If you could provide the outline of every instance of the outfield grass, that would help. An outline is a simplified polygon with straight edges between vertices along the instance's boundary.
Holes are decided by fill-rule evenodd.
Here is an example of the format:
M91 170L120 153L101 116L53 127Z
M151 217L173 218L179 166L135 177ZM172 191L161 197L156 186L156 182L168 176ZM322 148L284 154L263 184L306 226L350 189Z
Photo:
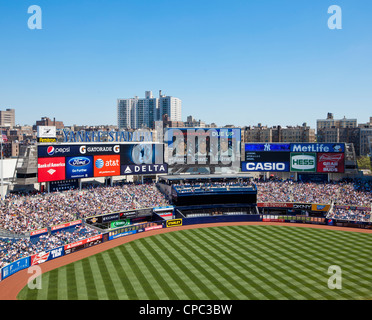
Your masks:
M87 300L91 299L130 300L169 300L229 299L240 300L326 300L344 299L351 300L372 298L372 234L368 234L285 226L231 226L183 230L139 239L49 272L42 275L42 290L30 290L27 286L17 295L20 300ZM327 273L331 265L338 265L342 271L342 289L328 289L328 280L331 275Z

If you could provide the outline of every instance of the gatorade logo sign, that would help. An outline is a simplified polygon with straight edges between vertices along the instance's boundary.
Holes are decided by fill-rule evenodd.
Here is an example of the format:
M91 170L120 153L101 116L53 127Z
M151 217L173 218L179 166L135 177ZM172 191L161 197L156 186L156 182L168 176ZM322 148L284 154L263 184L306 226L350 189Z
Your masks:
M290 160L291 168L291 172L316 172L316 153L291 153L291 162Z

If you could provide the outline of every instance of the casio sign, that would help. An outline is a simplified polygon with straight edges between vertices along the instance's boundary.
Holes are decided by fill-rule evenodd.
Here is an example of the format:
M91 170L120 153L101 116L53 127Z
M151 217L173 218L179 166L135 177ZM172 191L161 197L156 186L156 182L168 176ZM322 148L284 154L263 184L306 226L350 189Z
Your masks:
M249 162L245 163L245 170L243 166L243 171L284 171L288 171L288 166L286 163L282 162Z

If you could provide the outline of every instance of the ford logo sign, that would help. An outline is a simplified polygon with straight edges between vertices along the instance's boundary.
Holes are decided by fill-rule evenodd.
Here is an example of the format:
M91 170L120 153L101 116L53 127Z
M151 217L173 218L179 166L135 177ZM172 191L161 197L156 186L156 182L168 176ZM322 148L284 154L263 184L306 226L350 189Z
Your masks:
M77 167L85 166L89 164L90 163L90 159L86 157L76 157L72 158L68 161L69 165Z

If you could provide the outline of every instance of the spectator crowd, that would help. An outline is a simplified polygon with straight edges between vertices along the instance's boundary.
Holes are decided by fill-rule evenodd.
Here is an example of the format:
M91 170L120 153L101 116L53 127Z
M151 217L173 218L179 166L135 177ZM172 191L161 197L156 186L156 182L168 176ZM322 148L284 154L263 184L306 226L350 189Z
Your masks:
M153 184L124 184L115 186L95 187L91 186L86 189L49 193L42 193L34 195L26 195L10 194L0 205L0 228L15 233L24 233L50 226L92 216L113 212L131 210L149 207L160 206L168 204L163 194L159 192Z
M99 234L100 233L96 230L82 225L74 227L74 230L61 230L52 234L45 234L32 240L28 238L18 239L0 238L0 268L23 257L26 257L38 253L46 251L71 243Z
M354 182L347 181L331 183L311 183L295 182L291 180L275 180L273 181L269 180L267 181L256 181L257 191L258 189L257 202L286 202L309 203L314 203L329 204L333 201L336 205L363 206L370 207L372 202L372 182L352 181Z
M97 215L114 212L169 205L165 196L156 188L155 184L125 184L113 186L89 186L81 190L72 190L52 193L24 194L9 194L0 204L0 230L18 234L26 234L31 231L75 220ZM291 180L273 180L265 181L257 180L251 182L241 181L237 183L216 183L213 187L227 188L234 187L250 187L255 184L258 190L257 202L290 202L331 204L353 206L370 207L372 202L372 183L360 181L344 181L336 183L309 183L295 182ZM98 234L99 232L86 226L78 226L72 231L60 231L52 234L42 235L35 242L27 238L17 240L6 238L0 239L0 267L23 257L36 253L48 250ZM332 212L334 218L351 219L358 221L368 221L371 212L353 210L339 209ZM183 188L191 187L195 189L196 185L182 185ZM208 188L212 185L202 184L204 188Z

